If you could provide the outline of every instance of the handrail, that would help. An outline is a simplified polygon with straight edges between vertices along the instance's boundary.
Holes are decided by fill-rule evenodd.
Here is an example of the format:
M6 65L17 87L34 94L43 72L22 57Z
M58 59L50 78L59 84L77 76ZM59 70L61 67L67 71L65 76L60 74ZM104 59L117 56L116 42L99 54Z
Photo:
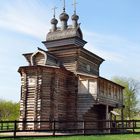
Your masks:
M81 121L69 121L63 120L65 121L59 120L61 121L56 120L46 121L20 121L14 120L16 121L0 121L0 138L12 137L13 138L19 137L23 135L27 137L30 136L47 136L67 135L77 135L100 134L114 134L130 133L128 134L140 133L140 120L115 120L117 121L109 120L105 120L85 121L79 120ZM41 126L42 124L43 126L47 125L51 127L46 127L41 128L38 127L34 127L34 129L30 129L27 127L21 129L21 127L19 130L19 125L23 125L25 126L32 123L34 126L38 125L37 124ZM110 125L105 125L107 123ZM10 136L6 134L11 134ZM101 125L100 127L98 126Z

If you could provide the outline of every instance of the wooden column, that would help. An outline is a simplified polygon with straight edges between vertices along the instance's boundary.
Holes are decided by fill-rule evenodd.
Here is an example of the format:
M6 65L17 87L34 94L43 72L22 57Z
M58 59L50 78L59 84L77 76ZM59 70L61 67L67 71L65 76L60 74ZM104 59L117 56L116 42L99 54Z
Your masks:
M106 105L106 121L109 121L109 107L110 106ZM109 128L109 122L106 122L106 128ZM111 132L108 130L106 130L106 132Z
M34 108L35 112L34 116L35 114L34 118L35 116L35 121L40 121L41 119L41 112L40 114L41 106L41 90L42 86L41 88L42 82L42 70L40 69L38 69L37 74L36 88L35 95L35 110ZM39 129L41 127L40 123L35 123L35 125L34 129Z
M27 73L24 72L24 82L23 91L25 91L21 94L23 94L23 100L22 98L23 102L23 107L22 105L23 109L22 107L23 112L22 121L27 121L27 117L26 119L27 113L27 99L28 87L27 89L28 86ZM26 129L26 123L23 123L22 130Z
M121 110L121 116L122 126L123 129L124 125L124 121L123 123L124 119L124 108L123 110L124 107L122 105Z

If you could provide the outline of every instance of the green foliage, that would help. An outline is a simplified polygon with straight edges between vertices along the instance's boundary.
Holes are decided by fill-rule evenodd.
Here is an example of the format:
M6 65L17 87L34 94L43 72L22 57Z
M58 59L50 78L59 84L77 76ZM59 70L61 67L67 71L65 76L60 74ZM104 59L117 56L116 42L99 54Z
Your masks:
M114 76L113 81L125 87L123 94L123 101L125 106L124 111L124 119L132 119L136 116L139 111L138 106L137 107L138 103L138 100L137 96L140 88L140 83L137 81L131 78L127 79L129 78L125 78L115 77Z
M19 117L19 110L20 106L19 108L19 103L15 103L11 101L1 100L0 101L0 120L4 121L9 120L17 120Z

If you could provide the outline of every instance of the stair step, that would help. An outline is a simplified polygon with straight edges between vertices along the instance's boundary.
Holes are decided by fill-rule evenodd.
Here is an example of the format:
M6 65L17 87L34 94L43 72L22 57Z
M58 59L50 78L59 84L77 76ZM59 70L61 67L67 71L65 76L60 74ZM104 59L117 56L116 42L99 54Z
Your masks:
M95 102L94 97L92 94L85 94L79 93L78 96L77 105L78 103L78 108L77 113L78 111L78 117L84 118L83 117L83 115L87 113L89 110L90 112L90 110L94 105Z

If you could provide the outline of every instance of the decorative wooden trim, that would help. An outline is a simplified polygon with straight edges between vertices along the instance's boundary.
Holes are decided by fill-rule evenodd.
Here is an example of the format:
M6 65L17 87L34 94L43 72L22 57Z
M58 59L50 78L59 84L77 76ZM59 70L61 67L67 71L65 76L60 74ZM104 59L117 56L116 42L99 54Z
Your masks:
M48 41L41 42L47 47L45 48L49 48L47 49L54 47L52 48L62 46L75 45L79 47L84 47L84 46L87 42L77 37L73 37L71 38L62 39L58 40Z
M47 54L43 51L39 50L37 51L31 55L31 63L32 67L34 64L33 59L36 54L39 53L43 54L45 59L44 60L44 66L46 64L47 60Z

